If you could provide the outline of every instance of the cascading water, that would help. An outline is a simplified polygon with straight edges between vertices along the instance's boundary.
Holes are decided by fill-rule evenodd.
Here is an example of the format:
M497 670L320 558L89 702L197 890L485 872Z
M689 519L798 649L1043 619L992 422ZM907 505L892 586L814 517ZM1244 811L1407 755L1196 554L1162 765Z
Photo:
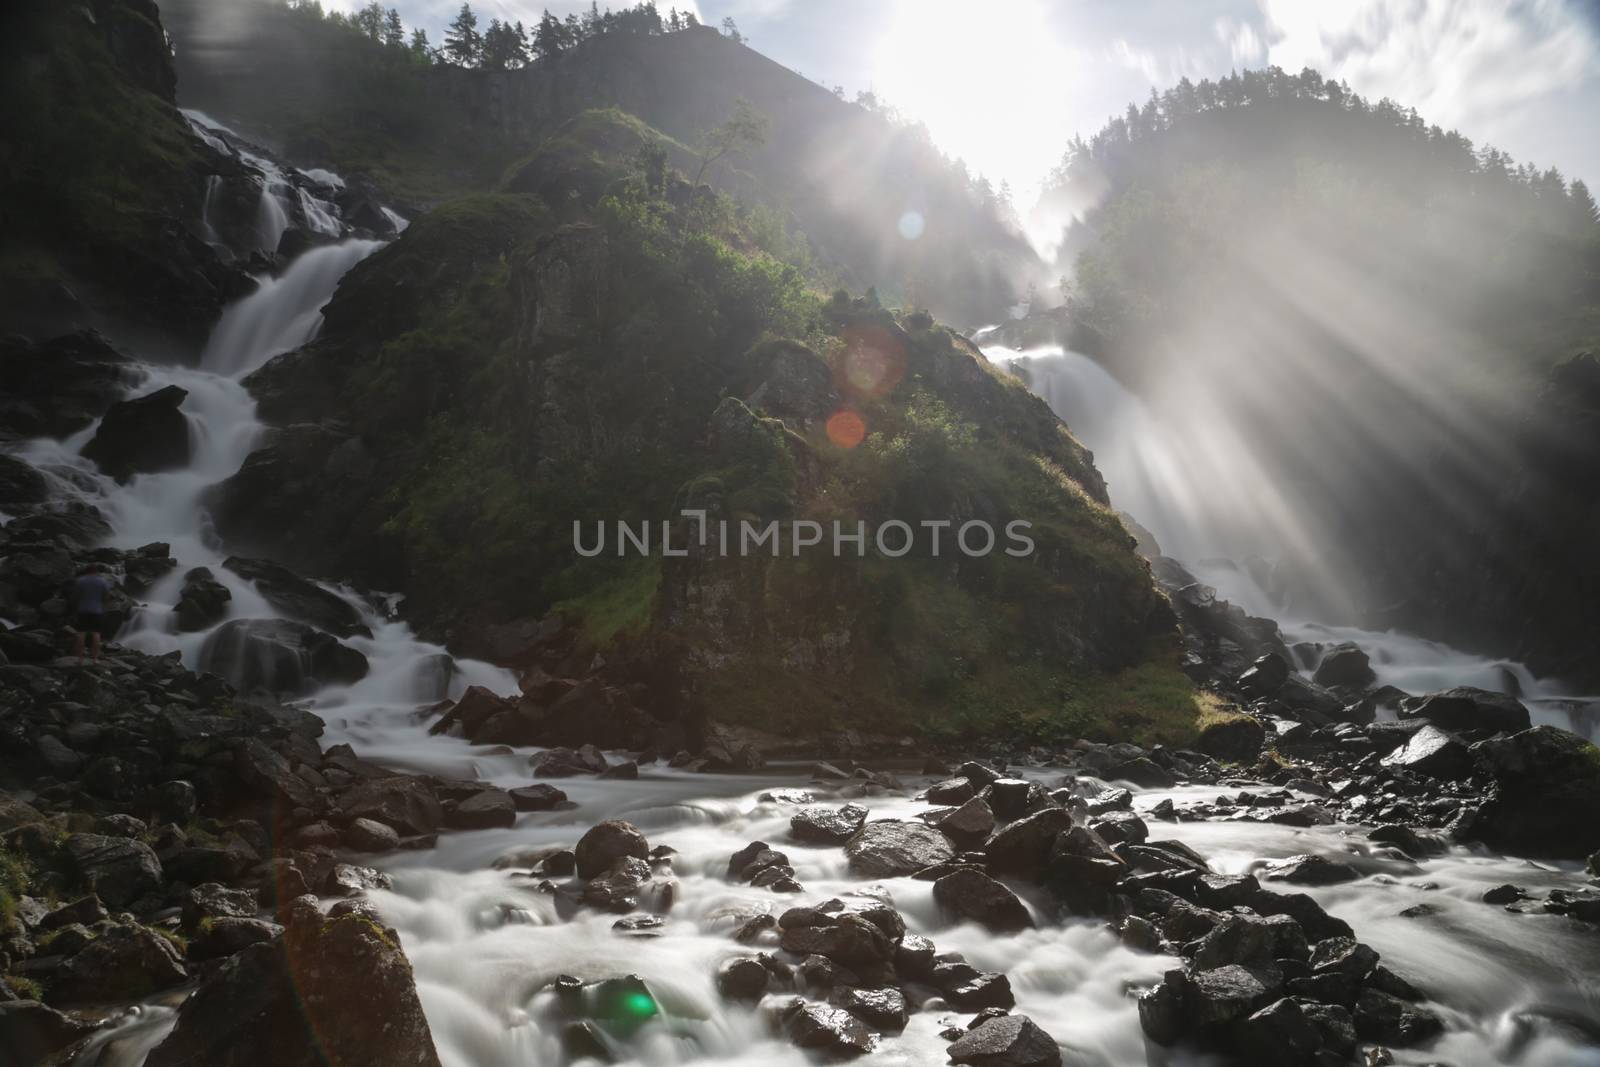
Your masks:
M1249 571L1226 558L1241 555L1229 542L1225 524L1213 520L1228 507L1208 469L1214 460L1198 442L1175 439L1134 394L1088 357L1053 346L1023 351L990 344L981 349L995 363L1017 364L1031 387L1094 453L1096 465L1105 477L1112 502L1152 533L1164 553L1180 560L1200 579L1249 613L1277 619L1287 643L1331 644L1352 641L1368 653L1379 683L1417 694L1465 685L1517 695L1529 705L1532 718L1600 740L1600 720L1590 699L1568 697L1557 681L1535 677L1524 664L1476 655L1408 634L1332 625L1307 617L1265 592ZM1244 483L1262 478L1260 472L1237 469L1238 453L1229 451L1231 477Z
M592 980L636 972L648 982L661 1008L627 1040L610 1039L613 1061L643 1067L696 1064L808 1067L811 1057L771 1034L756 1009L723 1000L712 982L719 961L749 951L728 936L747 916L861 892L838 849L797 844L787 837L791 807L760 796L806 777L798 770L761 776L705 776L656 766L637 780L566 779L575 810L521 815L513 828L445 834L435 849L381 858L395 885L372 898L401 936L444 1067L511 1067L566 1063L554 995L543 987L559 973ZM1600 1016L1600 947L1570 937L1553 917L1512 916L1477 902L1483 888L1512 878L1529 887L1572 885L1573 865L1531 866L1459 847L1415 863L1380 854L1346 826L1298 828L1249 822L1165 822L1161 832L1196 847L1221 872L1247 872L1274 858L1315 851L1362 864L1367 878L1308 892L1426 988L1450 1030L1426 1055L1458 1066L1564 1067L1600 1064L1600 1054L1567 1024ZM183 569L206 563L233 593L231 617L274 618L274 611L249 584L216 565L223 552L206 528L199 492L240 467L259 431L253 403L237 378L315 335L322 307L344 273L377 245L350 241L308 253L226 312L198 370L149 367L134 394L165 384L181 384L196 437L192 463L186 470L138 476L122 487L98 475L74 454L88 432L68 442L36 443L32 456L111 515L118 546L168 540L181 567L150 592L144 614L120 641L152 652L179 651L193 665L205 636L168 633L167 621ZM1007 971L1018 1007L1061 1043L1075 1065L1112 1067L1151 1062L1129 987L1155 982L1179 960L1132 950L1099 920L1057 920L1046 899L1023 894L1038 927L1000 936L941 916L929 882L900 878L880 882L911 928L981 968ZM429 735L420 708L473 684L512 693L514 676L485 664L463 661L441 672L442 648L421 641L370 600L328 586L360 610L373 635L347 639L370 660L370 673L355 685L325 687L306 702L327 724L324 744L348 742L365 757L391 766L513 787L526 784L528 752ZM621 816L675 851L678 900L658 938L619 936L610 913L585 912L565 920L513 857L524 851L571 846L589 825ZM158 1003L100 1035L78 1059L79 1067L137 1067L174 1024L171 1006ZM723 879L729 854L756 839L783 843L805 892L781 896ZM898 1067L946 1062L941 1027L971 1015L934 1008L914 1013L903 1035L886 1035L870 1062ZM1115 493L1134 470L1168 459L1105 447L1101 458ZM913 818L926 807L903 797L855 798L876 817ZM1216 790L1140 791L1141 812L1167 797L1186 803ZM1423 900L1435 909L1425 922L1399 914ZM1195 1066L1212 1061L1174 1050L1164 1062ZM1121 403L1102 381L1096 404ZM1101 411L1108 432L1121 425L1116 410ZM1420 669L1421 654L1411 649L1405 670ZM1021 772L1054 787L1053 775Z

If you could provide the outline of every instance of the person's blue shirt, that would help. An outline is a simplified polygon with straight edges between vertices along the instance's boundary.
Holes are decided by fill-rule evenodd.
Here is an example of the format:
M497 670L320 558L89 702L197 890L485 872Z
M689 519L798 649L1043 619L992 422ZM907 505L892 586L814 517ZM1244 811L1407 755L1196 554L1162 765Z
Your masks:
M86 574L76 578L73 586L75 606L75 611L80 614L103 614L104 595L111 590L111 583L99 574Z

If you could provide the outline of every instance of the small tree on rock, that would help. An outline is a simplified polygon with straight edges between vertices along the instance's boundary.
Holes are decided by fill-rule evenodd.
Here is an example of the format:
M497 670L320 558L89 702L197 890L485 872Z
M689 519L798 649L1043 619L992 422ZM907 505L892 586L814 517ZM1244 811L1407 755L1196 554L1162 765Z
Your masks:
M701 163L694 183L698 185L711 165L728 156L741 153L765 144L768 127L768 118L760 113L745 98L737 98L732 115L724 122L700 134L699 145Z

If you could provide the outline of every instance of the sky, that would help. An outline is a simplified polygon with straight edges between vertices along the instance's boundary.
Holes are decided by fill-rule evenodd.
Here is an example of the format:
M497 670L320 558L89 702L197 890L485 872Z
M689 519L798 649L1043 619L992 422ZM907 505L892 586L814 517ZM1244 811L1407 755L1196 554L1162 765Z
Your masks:
M1006 179L1024 207L1074 134L1088 135L1128 105L1176 82L1272 64L1294 71L1309 65L1374 100L1385 96L1473 139L1600 187L1600 0L980 0L694 0L676 3L714 26L731 16L753 48L827 86L842 86L850 98L865 89L927 126L936 144L997 184ZM533 24L546 6L558 16L588 6L587 1L475 0L480 15ZM460 0L390 0L408 24L421 24L437 42ZM359 0L337 0L328 6L358 7ZM663 14L676 0L657 0Z

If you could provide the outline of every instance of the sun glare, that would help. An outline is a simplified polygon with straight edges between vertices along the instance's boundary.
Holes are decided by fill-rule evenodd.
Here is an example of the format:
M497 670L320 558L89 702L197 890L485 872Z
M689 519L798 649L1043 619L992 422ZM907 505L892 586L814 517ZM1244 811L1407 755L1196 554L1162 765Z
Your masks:
M1048 5L1038 0L1004 0L978 5L958 0L900 0L891 27L878 46L873 67L873 87L878 97L912 119L924 122L936 144L949 155L964 158L974 173L981 171L997 189L1002 179L1009 180L1019 204L1029 199L1058 156L1073 71L1071 51L1049 19Z

